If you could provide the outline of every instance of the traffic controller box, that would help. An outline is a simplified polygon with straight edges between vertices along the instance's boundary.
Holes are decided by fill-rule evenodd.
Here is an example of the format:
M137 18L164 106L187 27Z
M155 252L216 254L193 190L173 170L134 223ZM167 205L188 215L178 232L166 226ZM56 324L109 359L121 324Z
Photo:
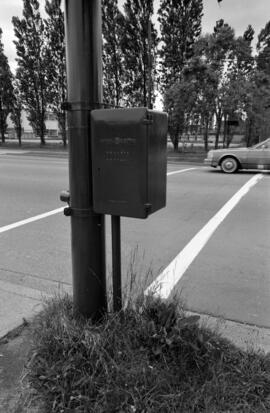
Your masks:
M166 113L142 108L129 108L125 109L98 109L91 112L92 149L93 207L96 213L137 218L145 218L166 205L167 140L167 134L168 122Z

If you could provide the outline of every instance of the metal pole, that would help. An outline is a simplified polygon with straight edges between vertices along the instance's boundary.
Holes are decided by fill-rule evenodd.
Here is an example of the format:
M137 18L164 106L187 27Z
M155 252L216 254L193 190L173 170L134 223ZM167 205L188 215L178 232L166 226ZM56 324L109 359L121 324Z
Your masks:
M65 0L65 18L67 65L68 99L66 107L68 111L69 165L70 197L71 233L73 277L73 293L74 303L81 313L94 319L98 319L107 310L106 297L105 254L105 237L104 216L93 213L92 184L92 167L90 113L92 109L100 107L102 100L102 42L101 19L101 0Z
M113 289L113 308L114 312L120 311L122 308L122 303L121 280L121 235L120 220L120 216L116 216L112 215L111 218L112 243L112 267Z
M150 15L149 15L147 27L148 35L148 100L148 105L147 105L149 109L152 109L152 54L151 56L152 51L152 47L151 30L151 22Z

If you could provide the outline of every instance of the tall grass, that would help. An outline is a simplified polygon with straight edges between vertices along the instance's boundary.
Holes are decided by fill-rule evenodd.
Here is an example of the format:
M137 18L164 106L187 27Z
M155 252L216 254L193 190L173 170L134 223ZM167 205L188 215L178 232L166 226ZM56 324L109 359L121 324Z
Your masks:
M25 379L32 391L28 403L38 400L43 412L87 412L104 413L153 412L184 413L193 412L222 413L237 412L250 413L270 412L270 356L241 351L214 333L198 325L199 316L186 317L176 302L163 302L152 297L139 296L133 303L117 314L108 313L99 324L94 324L77 313L69 296L53 298L45 304L44 309L36 318L32 327L33 346L27 367Z

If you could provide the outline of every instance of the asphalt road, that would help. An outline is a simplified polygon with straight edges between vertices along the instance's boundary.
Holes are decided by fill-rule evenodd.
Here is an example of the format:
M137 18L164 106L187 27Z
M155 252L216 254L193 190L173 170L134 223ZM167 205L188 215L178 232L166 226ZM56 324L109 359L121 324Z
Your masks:
M270 204L269 173L259 174L248 172L228 175L196 165L168 164L168 172L178 172L168 175L167 207L144 220L122 218L122 263L124 284L128 283L126 273L136 274L137 287L143 290L157 278L162 271L169 280L171 294L177 296L189 310L270 328ZM37 289L41 291L53 290L58 283L71 284L70 224L69 219L60 213L8 230L7 225L62 207L59 198L60 190L68 188L68 164L65 158L0 153L0 198L1 202L0 225L0 280ZM107 248L108 278L110 278L110 221L107 217ZM237 192L240 196L225 214L218 214ZM242 189L244 185L248 185L246 192ZM168 270L169 264L173 270Z

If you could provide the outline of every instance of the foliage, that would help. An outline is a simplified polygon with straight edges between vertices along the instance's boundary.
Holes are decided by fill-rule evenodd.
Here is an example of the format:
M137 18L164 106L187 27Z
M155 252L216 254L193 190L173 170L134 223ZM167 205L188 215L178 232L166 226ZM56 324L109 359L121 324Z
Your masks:
M48 302L42 313L37 316L33 326L33 346L26 372L26 378L33 391L32 396L38 398L46 413L68 411L101 413L114 412L206 412L268 412L270 408L270 363L269 356L239 350L231 344L206 328L198 326L199 316L187 316L172 302L168 303L151 297L139 301L133 308L129 307L119 313L106 315L100 324L93 324L79 315L73 307L70 297L65 296Z
M249 89L247 111L247 141L251 144L259 140L262 140L269 136L270 130L270 54L270 20L261 31L258 36L257 51L258 53L256 59L257 66Z
M219 136L221 129L222 119L224 122L224 129L223 146L229 146L232 136L229 120L240 120L245 114L245 97L249 89L252 76L254 72L254 59L252 55L251 42L253 38L254 31L250 25L242 36L236 38L233 29L227 24L223 20L219 20L214 27L213 33L202 36L194 45L194 57L187 62L182 71L182 75L178 83L185 83L188 90L188 84L194 97L192 105L185 104L184 95L179 92L179 96L174 98L176 108L179 107L179 99L183 104L183 108L187 121L184 128L178 128L180 133L190 125L192 119L197 119L197 121L204 129L204 138L205 150L208 150L208 130L214 120L217 126L215 147L218 147ZM183 115L174 120L181 126ZM177 89L177 83L172 87ZM192 97L187 95L189 100ZM175 148L177 151L177 142Z
M169 115L169 133L172 141L174 145L175 150L178 150L178 141L179 137L184 131L188 124L188 123L192 116L193 110L197 97L196 83L191 83L187 78L183 76L182 79L169 88L165 96L164 102L164 106Z
M124 85L123 88L125 102L127 106L147 106L151 107L154 99L155 68L153 63L155 58L157 45L157 33L151 21L153 10L153 0L127 0L124 4L124 15L123 34L121 42L121 49L124 57L123 62Z
M187 59L193 56L193 45L195 41L201 33L201 22L203 6L202 0L161 0L158 12L158 19L160 23L161 40L160 55L160 87L163 94L175 81L179 80L183 67Z
M188 66L186 70L186 76L193 77L193 83L197 84L197 98L195 107L193 107L193 111L200 120L200 124L204 127L204 140L205 150L208 151L208 132L210 124L215 108L215 102L216 92L218 85L218 76L217 71L203 62L198 59L194 59L190 68Z
M246 138L247 146L249 146L267 138L269 136L270 128L270 76L263 71L256 70L248 85L245 95L243 98L244 108L246 115Z
M229 120L237 120L241 122L246 116L245 107L245 99L250 87L251 82L254 74L254 58L252 55L252 49L251 44L254 34L254 29L249 25L248 27L242 36L233 39L232 48L229 57L227 71L222 86L222 97L221 104L224 123L224 128L223 145L228 147L232 139L231 128L229 124Z
M176 151L178 145L177 140L177 136L187 130L191 123L197 123L200 118L200 123L204 125L206 131L208 130L209 122L214 109L214 104L215 92L217 85L217 75L214 70L195 56L189 62L183 70L181 79L170 88L166 96L165 105L170 114L170 132L173 137L173 141L175 145ZM207 139L206 137L205 142L207 151ZM175 130L175 133L172 129L172 126Z
M230 84L228 77L228 68L233 48L234 48L235 36L233 29L222 20L217 21L212 34L202 37L196 46L196 50L207 66L209 71L216 74L215 84L213 86L212 93L207 96L211 99L210 103L207 98L203 101L206 105L206 109L212 103L211 108L211 112L208 117L208 120L215 115L217 124L216 147L218 143L222 119L224 115L224 105L228 92L228 88ZM206 150L208 146L208 142L207 129L204 137ZM207 122L207 127L210 125Z
M15 42L17 53L17 61L18 65L17 76L23 103L28 113L28 119L35 132L40 138L41 144L45 144L45 117L48 100L48 63L46 57L45 31L44 24L39 11L39 2L36 0L23 0L23 16L20 20L18 17L13 17L12 22L13 22L15 35L17 39Z
M123 13L118 9L117 0L103 0L103 47L104 91L105 103L109 106L145 106L152 107L158 84L164 99L164 108L168 111L170 120L169 127L175 150L178 150L178 141L184 133L197 125L204 128L205 149L208 150L208 128L216 125L216 137L215 146L218 147L223 125L223 146L229 146L234 130L230 125L230 120L238 120L242 126L246 124L246 140L248 145L269 135L270 127L270 21L261 31L258 38L256 59L252 54L253 28L249 25L242 36L236 37L233 29L222 20L217 21L212 33L200 37L203 0L161 0L158 15L161 36L159 40L152 21L153 11L153 0L125 0ZM16 89L13 94L12 77L0 40L1 85L0 108L0 117L2 140L4 141L7 114L12 110L12 119L20 137L20 111L23 106L27 111L30 122L44 144L46 110L50 108L57 116L65 145L66 142L66 124L65 113L61 108L61 103L66 100L66 82L63 14L60 7L61 0L46 0L45 7L47 18L43 20L39 13L39 0L23 0L23 18L13 17L14 31L15 29L18 68L16 75ZM4 75L6 80L2 81Z
M261 31L259 34L258 38L257 49L258 53L257 60L257 66L259 71L264 71L264 72L269 74L270 68L270 20Z
M47 63L47 81L49 85L48 96L48 106L57 117L64 146L66 146L66 117L65 112L62 108L62 103L67 100L66 62L64 37L65 37L64 22L64 14L61 9L61 0L46 0L45 9L48 16L44 21L45 26L46 46L46 55L45 60Z
M13 95L12 76L6 55L4 53L4 47L2 41L2 30L0 27L0 131L3 144L5 141L5 135L7 127L6 119L11 109L14 97Z

